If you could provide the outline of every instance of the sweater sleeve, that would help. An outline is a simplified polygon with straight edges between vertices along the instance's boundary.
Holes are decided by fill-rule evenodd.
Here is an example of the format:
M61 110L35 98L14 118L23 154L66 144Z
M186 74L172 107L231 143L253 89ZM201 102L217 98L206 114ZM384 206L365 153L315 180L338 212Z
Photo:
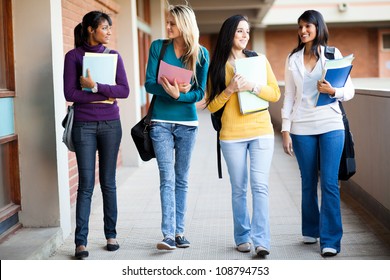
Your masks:
M262 86L260 92L256 95L263 99L270 102L277 102L280 98L281 95L279 86L278 85L277 80L274 74L268 59L266 59L267 82L267 85Z
M216 112L224 106L232 96L231 94L228 98L228 96L223 91L215 97L210 103L207 108L212 113ZM225 84L228 85L234 75L234 68L228 63L226 63L225 68ZM213 86L209 80L208 87L210 88Z
M150 47L146 72L145 88L147 92L156 95L172 99L174 99L168 95L160 84L157 83L157 74L158 76L157 70L158 60L161 49L162 48L163 40L155 40L157 41L153 41Z
M80 82L80 78L82 70L82 64L81 60L77 59L77 50L75 49L68 52L65 57L64 66L64 74L63 78L64 82L64 91L65 99L69 102L86 103L90 103L96 101L103 101L108 98L102 94L98 93L93 93L86 91L81 90Z

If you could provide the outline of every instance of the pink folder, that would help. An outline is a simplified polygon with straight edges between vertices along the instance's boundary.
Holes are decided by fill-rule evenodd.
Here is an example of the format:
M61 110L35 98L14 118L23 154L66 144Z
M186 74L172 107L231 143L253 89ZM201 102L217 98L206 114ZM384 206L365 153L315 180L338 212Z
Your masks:
M190 83L192 75L193 75L193 71L183 68L172 65L169 64L161 60L160 63L159 71L158 76L158 83L161 84L162 82L160 77L165 76L172 85L174 83L174 79L176 79L177 83Z

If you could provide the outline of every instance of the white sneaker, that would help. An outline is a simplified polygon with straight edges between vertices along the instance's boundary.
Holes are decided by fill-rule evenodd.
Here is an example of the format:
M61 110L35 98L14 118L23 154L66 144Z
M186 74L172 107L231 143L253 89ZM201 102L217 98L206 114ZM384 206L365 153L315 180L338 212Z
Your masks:
M338 255L337 254L337 250L333 248L327 247L326 247L322 249L322 256L326 257L330 257Z
M303 236L303 243L306 244L313 244L317 243L317 238L312 237L308 236Z
M241 252L245 253L250 252L251 248L251 244L247 242L245 243L240 244L237 246L237 250L240 252Z

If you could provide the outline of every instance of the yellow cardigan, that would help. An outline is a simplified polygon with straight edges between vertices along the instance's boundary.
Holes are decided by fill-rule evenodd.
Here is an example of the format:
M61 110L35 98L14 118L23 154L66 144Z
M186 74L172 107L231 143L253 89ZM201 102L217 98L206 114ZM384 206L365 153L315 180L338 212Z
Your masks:
M207 107L211 113L216 112L226 104L222 117L222 128L220 132L220 140L230 140L245 139L272 134L274 133L270 115L268 110L244 115L240 113L238 97L236 92L231 95L228 99L226 94L223 92L217 96ZM276 78L268 61L266 59L267 79L267 85L262 86L260 91L256 95L267 101L272 102L277 102L281 95L279 87ZM225 66L226 74L226 86L228 86L234 75L234 68L228 61Z

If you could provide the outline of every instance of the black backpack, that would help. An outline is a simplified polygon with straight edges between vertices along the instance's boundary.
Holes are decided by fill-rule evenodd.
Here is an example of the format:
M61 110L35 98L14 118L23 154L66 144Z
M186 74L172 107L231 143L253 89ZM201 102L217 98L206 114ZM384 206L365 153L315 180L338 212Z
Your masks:
M217 111L213 113L211 113L211 120L213 127L217 132L217 156L218 174L219 178L222 178L221 154L220 143L219 139L220 135L220 131L222 127L221 119L225 106L225 104L222 108ZM243 53L248 57L258 56L258 55L255 51L247 50L243 50Z
M346 181L356 173L356 165L354 147L354 143L353 136L350 130L349 126L349 122L347 118L346 113L343 107L342 102L338 101L342 113L345 130L345 137L344 146L340 163L339 172L338 176L339 180L343 180ZM325 46L325 57L329 59L334 59L335 57L334 52L335 54L335 47Z

